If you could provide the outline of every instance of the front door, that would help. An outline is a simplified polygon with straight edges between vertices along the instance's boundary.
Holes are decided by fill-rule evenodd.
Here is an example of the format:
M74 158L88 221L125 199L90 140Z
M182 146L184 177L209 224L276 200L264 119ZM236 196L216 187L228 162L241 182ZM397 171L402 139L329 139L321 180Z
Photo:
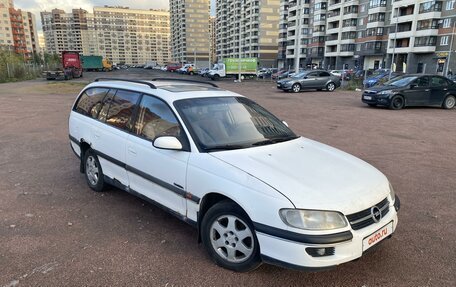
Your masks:
M429 100L430 95L429 78L428 76L422 76L417 79L410 84L414 87L413 88L405 90L404 92L406 97L406 105L409 106L418 106L427 104Z
M188 150L185 137L184 132L174 114L167 104L161 100L149 95L143 95L139 105L136 120L133 129L133 134L129 136L127 143L127 172L130 183L130 189L143 195L181 215L186 216L186 207L185 194L187 165L190 153L189 151L179 151L158 149L153 146L153 141L160 136L174 136L180 139L185 149Z

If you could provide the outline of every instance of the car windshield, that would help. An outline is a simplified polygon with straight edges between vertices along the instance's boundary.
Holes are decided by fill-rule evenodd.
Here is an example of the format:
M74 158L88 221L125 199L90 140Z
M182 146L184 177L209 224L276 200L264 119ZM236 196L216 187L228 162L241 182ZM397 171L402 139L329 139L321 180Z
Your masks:
M415 76L400 76L402 77L398 77L384 83L383 85L386 86L391 86L402 87L406 86L416 79L418 78Z
M202 150L207 152L247 148L254 146L266 145L296 139L297 137L285 124L263 108L254 102L246 98L238 97L216 97L212 98L195 98L176 101L175 106L189 129L195 141Z

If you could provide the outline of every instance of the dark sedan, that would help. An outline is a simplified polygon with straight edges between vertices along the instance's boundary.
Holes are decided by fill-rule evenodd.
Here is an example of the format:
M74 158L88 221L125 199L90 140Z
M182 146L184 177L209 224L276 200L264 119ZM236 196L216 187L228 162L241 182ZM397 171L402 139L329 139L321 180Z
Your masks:
M362 97L362 102L372 106L386 106L392 109L398 110L408 106L439 106L448 109L454 108L456 103L456 83L444 77L436 75L428 75L418 74L416 75L407 75L401 76L383 84L372 87L364 91Z
M329 73L329 72L321 70L311 70L307 71L304 71L296 74L291 77L281 80L277 82L277 88L286 91L292 91L296 93L300 92L303 89L314 89L321 90L325 89L332 92L338 87L340 86L340 78Z

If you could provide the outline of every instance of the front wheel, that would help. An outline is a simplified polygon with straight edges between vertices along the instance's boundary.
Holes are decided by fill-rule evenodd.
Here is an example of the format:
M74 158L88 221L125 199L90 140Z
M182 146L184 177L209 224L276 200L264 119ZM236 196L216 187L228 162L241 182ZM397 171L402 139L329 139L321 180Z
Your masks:
M443 108L446 109L452 109L454 108L456 104L456 100L455 96L451 95L450 95L446 97L443 103Z
M87 183L92 190L99 192L104 189L104 178L101 166L97 156L93 153L92 149L85 152L84 161L84 171Z
M296 83L292 85L292 91L295 93L297 93L301 91L301 85L297 83Z
M336 87L336 85L332 82L328 83L326 86L326 90L330 92L334 91Z
M403 108L405 104L404 98L402 96L396 95L398 96L394 96L391 100L390 107L390 109L396 110L399 110Z
M237 205L232 202L225 201L216 204L209 209L205 215L202 222L201 231L202 241L211 258L220 266L238 272L245 272L250 271L256 268L261 264L259 244L252 224L246 213Z

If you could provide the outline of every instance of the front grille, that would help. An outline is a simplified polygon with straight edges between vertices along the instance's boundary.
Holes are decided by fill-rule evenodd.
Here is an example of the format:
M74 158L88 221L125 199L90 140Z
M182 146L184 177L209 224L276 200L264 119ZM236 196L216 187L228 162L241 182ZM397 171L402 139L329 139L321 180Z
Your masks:
M372 216L371 212L371 208L375 206L380 209L382 217L383 218L389 211L389 202L387 198L386 198L374 206L373 206L359 212L349 215L347 215L347 219L348 219L352 228L352 229L357 230L364 228L371 225L375 222Z

